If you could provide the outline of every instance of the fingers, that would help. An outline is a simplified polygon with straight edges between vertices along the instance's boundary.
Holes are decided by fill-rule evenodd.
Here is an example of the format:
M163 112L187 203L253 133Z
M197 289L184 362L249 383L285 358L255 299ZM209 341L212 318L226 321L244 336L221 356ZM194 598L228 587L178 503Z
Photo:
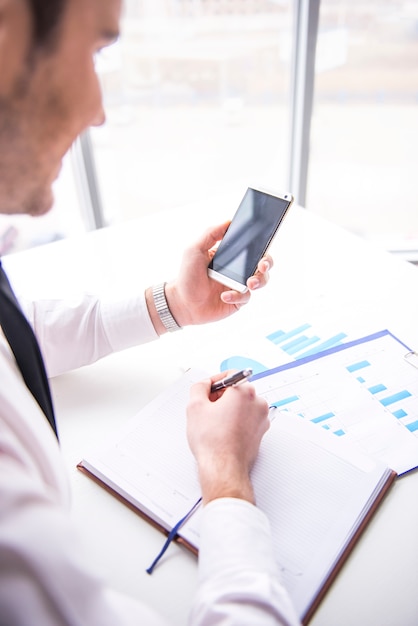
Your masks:
M193 384L189 393L188 413L198 422L208 420L211 431L215 431L216 427L223 429L228 429L228 421L236 422L241 434L246 432L245 428L241 432L241 428L248 419L252 427L256 428L255 414L261 419L267 419L268 413L268 404L265 399L257 395L255 388L251 383L244 381L240 384L229 387L211 394L211 387L213 383L223 379L237 371L235 370L228 370Z
M274 261L270 254L266 254L260 261L257 269L260 273L264 274L269 272L268 271L274 266Z
M200 239L197 240L195 244L201 252L205 252L206 253L212 249L223 237L226 231L230 224L230 220L229 220L220 224L207 229Z
M220 295L221 300L225 303L230 305L234 305L238 308L248 303L250 299L251 295L250 290L243 293L232 290L229 291L223 291Z
M209 395L211 399L216 399L222 396L225 390L225 388L215 392L211 392L211 388L214 383L223 380L238 371L235 369L230 369L218 373L214 375L209 379L205 379L199 382L193 384L190 390L190 403L197 403L208 399Z
M210 379L205 379L201 381L194 383L191 387L189 393L189 405L196 405L208 398L210 393L210 389L213 382L220 380L224 377L224 373L220 373L219 375L214 376Z
M269 255L267 255L258 262L257 270L254 275L247 280L247 285L250 290L253 290L264 287L268 283L269 277L269 271L273 266L274 263L272 257Z
M248 383L227 388L220 394L210 394L210 386L218 376L205 380L192 386L187 411L187 434L189 445L197 461L204 503L216 497L240 497L252 501L253 494L250 477L250 471L256 459L262 438L269 427L268 412L268 404L264 398L257 396L254 386Z
M233 290L225 291L221 294L222 301L228 304L233 304L239 307L248 303L251 296L250 291L262 288L266 286L269 280L269 270L273 267L274 263L273 258L269 255L267 255L261 259L258 264L256 273L248 279L247 284L249 291L242 293Z
M179 318L178 325L197 324L215 321L229 316L248 303L251 297L251 291L262 288L267 285L269 278L269 271L273 265L273 258L268 254L259 261L255 275L247 280L247 289L244 293L229 289L208 277L207 266L214 254L217 245L224 235L231 221L227 221L210 228L184 252L178 280L174 291L172 285L166 286L166 297L175 319Z

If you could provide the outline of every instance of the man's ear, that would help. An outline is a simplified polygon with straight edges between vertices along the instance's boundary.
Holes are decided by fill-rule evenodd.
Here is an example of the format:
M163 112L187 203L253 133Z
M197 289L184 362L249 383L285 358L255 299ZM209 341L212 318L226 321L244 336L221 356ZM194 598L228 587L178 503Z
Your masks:
M19 78L27 67L28 56L32 40L32 18L28 1L26 0L0 0L0 96L5 96L10 93Z

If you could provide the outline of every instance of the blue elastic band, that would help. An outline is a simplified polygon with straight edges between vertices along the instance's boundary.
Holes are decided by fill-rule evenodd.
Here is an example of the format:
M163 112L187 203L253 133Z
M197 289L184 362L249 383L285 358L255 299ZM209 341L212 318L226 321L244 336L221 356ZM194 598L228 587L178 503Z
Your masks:
M195 510L201 502L202 498L200 497L184 517L180 519L172 529L168 535L166 540L160 552L155 559L148 569L146 569L146 572L151 575L155 567L168 548L170 544L175 538L178 532L181 527L187 520Z

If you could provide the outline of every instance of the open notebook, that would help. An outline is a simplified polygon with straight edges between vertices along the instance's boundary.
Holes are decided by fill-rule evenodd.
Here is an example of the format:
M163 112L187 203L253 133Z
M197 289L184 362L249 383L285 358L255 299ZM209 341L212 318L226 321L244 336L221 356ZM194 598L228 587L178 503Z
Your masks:
M271 409L271 428L264 437L252 475L258 505L269 517L273 531L275 555L284 580L301 619L308 621L358 537L396 476L383 462L365 455L359 449L286 411ZM207 374L197 370L190 370L176 383L156 398L123 426L112 438L84 456L79 467L112 491L167 534L200 497L200 492L195 463L186 440L186 408L190 385ZM180 540L197 553L199 546L199 508L179 530Z

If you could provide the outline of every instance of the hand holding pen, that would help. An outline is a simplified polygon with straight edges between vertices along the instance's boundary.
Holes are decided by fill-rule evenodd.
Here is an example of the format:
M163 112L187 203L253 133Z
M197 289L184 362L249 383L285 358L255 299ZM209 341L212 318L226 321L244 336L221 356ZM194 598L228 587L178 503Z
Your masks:
M257 456L262 437L269 427L268 412L268 405L265 399L256 394L254 386L250 384L240 384L251 376L253 370L245 369L208 385L208 379L192 384L187 411L187 436L190 447L197 461L204 505L217 498L232 497L254 502L254 496L250 476L250 472ZM238 385L235 393L222 391L233 385ZM210 398L209 389L217 393Z
M228 377L216 382L212 384L211 389L211 393L218 391L237 384L246 380L252 375L253 371L249 368L248 368L235 373Z

